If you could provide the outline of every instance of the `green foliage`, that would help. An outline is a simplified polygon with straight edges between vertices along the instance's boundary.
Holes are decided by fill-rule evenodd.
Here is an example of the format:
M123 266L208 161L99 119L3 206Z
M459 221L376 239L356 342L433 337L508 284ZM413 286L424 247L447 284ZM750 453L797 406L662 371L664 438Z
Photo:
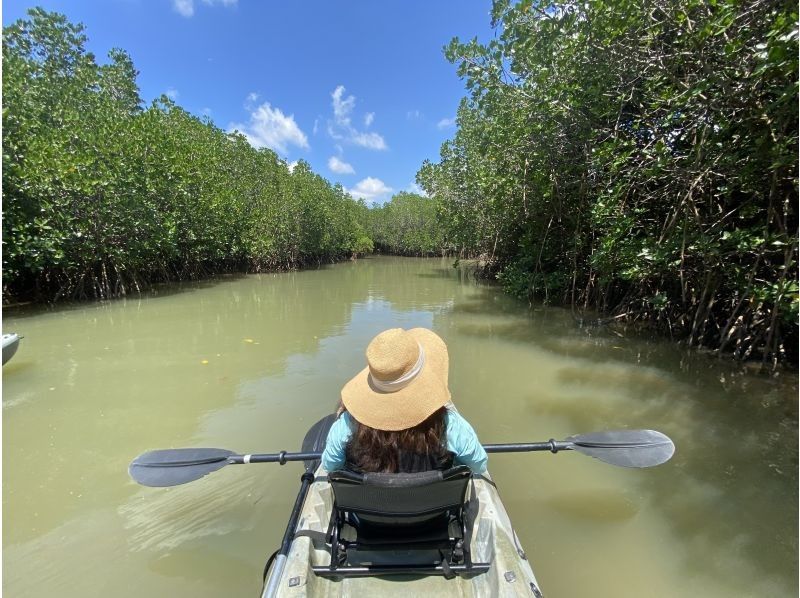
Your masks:
M697 344L733 350L738 357L797 358L797 142L798 20L796 3L687 0L658 4L613 0L594 0L584 3L495 1L491 15L499 34L486 45L454 39L444 50L471 92L459 107L457 135L442 146L439 163L424 163L417 180L440 205L446 239L465 252L482 254L491 270L513 294L582 305L657 323Z
M377 248L388 253L423 256L440 255L448 251L444 241L442 228L439 221L437 201L421 195L401 191L388 202L370 209L371 233Z
M135 80L137 73L129 56L119 48L110 51L107 64L99 65L85 47L84 27L69 23L65 17L34 8L28 18L4 28L3 127L3 278L5 299L30 294L47 299L66 297L105 297L125 293L151 281L197 276L229 268L254 270L288 268L344 257L371 249L366 206L312 172L302 161L293 172L270 149L255 150L241 134L230 134L194 116L164 97L143 108Z
M512 262L505 266L497 275L497 280L501 283L504 290L508 293L520 299L528 299L530 295L533 279L530 269L521 262Z

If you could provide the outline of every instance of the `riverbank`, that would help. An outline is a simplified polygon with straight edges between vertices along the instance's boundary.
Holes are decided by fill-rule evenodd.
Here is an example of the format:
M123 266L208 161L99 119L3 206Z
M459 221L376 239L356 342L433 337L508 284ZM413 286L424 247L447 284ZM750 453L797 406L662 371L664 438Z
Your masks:
M13 295L6 285L3 295L3 309L34 304L54 304L66 302L107 300L146 294L156 286L213 279L227 275L239 275L284 272L317 268L327 265L357 259L356 255L343 253L337 256L316 257L309 259L289 258L285 264L267 263L246 263L245 259L234 263L209 264L186 267L169 266L154 272L138 275L116 270L109 274L109 268L98 267L98 274L78 276L77 283L68 275L44 275L44 282L35 280L26 288L18 282Z
M740 364L743 371L764 375L796 374L798 370L798 356L797 347L789 347L782 355L782 359L767 359L765 355L742 354L712 345L708 346L692 340L690 329L672 326L656 317L648 317L648 312L603 312L588 306L577 306L562 302L562 297L555 295L544 301L532 298L525 292L516 292L514 288L509 288L502 276L498 276L496 268L485 258L457 259L453 265L459 265L471 271L474 277L488 283L497 285L510 295L527 304L531 310L544 306L555 306L569 310L577 326L587 329L604 329L613 334L623 337L629 335L644 337L658 337L664 341L672 342L678 347L684 347L697 354L712 356L725 361L729 360ZM789 338L796 338L789 333Z

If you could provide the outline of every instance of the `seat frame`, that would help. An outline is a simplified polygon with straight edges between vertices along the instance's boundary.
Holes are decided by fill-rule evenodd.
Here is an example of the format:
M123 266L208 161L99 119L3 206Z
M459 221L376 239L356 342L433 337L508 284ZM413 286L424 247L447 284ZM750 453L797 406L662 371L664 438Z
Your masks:
M332 578L385 575L442 575L446 577L479 574L490 569L490 563L472 563L470 551L471 530L474 523L470 514L477 512L477 503L471 506L467 500L467 492L471 482L471 470L463 465L444 470L410 474L360 474L348 471L331 472L328 477L333 494L333 506L326 539L330 554L330 565L311 567L317 576ZM390 554L389 563L359 562L359 556ZM382 533L392 536L391 540L370 538L370 532L374 535ZM344 533L348 527L355 531L355 539L347 539L352 533ZM473 491L472 501L477 501ZM439 533L431 535L431 529Z

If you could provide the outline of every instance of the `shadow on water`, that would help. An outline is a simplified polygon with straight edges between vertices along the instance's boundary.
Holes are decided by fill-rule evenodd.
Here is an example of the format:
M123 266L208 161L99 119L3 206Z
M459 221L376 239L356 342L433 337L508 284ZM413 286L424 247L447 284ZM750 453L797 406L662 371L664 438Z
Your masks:
M555 494L540 501L541 506L551 511L574 520L585 520L597 524L614 524L629 520L639 512L640 508L637 502L628 498L622 490L618 490L603 488L587 488L578 490L556 492Z
M228 282L233 282L248 276L244 274L237 274L226 274L198 280L157 283L140 292L131 292L126 295L106 300L74 301L64 301L56 303L29 303L16 305L4 306L3 311L4 316L16 319L22 319L39 316L43 314L86 310L88 308L95 307L100 308L120 303L124 305L130 302L170 297L178 294L195 293Z
M473 270L465 267L454 267L450 258L443 258L443 261L448 260L450 265L446 266L433 268L428 271L420 272L416 274L417 277L422 278L444 279L457 281L463 284L479 284L485 286L498 286L488 281L482 281L477 278Z
M757 372L751 365L668 341L656 335L636 330L617 329L614 325L587 327L575 321L569 309L553 307L538 307L526 308L523 302L498 294L497 289L485 288L468 301L454 305L451 311L455 314L480 315L493 314L492 318L483 317L476 321L465 319L457 324L460 333L479 338L493 335L510 341L536 345L550 352L566 357L587 358L603 362L614 361L624 364L633 364L673 372L681 372L686 383L698 387L710 384L725 391L762 392L766 389L773 389L784 396L787 416L797 418L798 403L795 399L798 391L796 370L782 371L783 376ZM577 381L586 376L575 369L562 375L568 378L571 374Z
M430 278L437 279L441 278L448 279L460 279L460 275L459 270L453 268L449 269L445 268L435 268L428 272L419 272L416 276L420 278Z
M798 431L796 376L755 376L746 365L721 359L640 333L621 333L613 327L580 327L568 310L553 308L526 309L522 303L486 291L452 307L449 325L461 335L498 346L523 347L532 354L514 370L536 381L530 391L522 390L529 402L524 411L532 421L543 417L567 421L565 428L577 432L618 428L657 428L671 436L678 450L671 463L629 480L641 495L633 501L613 490L601 491L586 487L532 499L544 510L576 521L619 522L634 518L644 503L662 513L668 524L666 534L683 547L683 567L700 575L724 578L736 570L744 586L783 594L780 584L787 571L797 570L797 510L785 506L797 504Z
M36 366L34 362L26 358L24 353L22 353L18 350L17 354L8 362L4 365L2 367L3 376L18 375L23 374L31 368Z

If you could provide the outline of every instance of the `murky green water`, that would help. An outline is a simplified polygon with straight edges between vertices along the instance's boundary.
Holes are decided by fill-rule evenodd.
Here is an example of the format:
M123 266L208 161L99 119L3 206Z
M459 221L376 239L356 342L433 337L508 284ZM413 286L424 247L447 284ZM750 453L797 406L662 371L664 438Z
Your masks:
M140 488L126 476L129 460L149 448L216 446L247 453L297 449L306 429L335 406L340 386L364 365L364 348L375 333L390 327L430 326L449 343L453 399L484 442L537 441L583 432L624 427L660 428L675 440L678 452L669 464L650 470L622 470L577 454L492 455L489 465L544 591L548 597L798 596L797 382L794 373L774 379L741 372L740 367L660 342L627 337L606 329L580 329L566 310L529 308L451 268L450 261L378 258L297 273L240 277L163 289L154 296L33 313L6 311L2 329L26 335L16 356L3 369L3 596L165 596L178 597L257 596L264 559L277 547L299 483L300 465L228 467L198 482L169 489Z

